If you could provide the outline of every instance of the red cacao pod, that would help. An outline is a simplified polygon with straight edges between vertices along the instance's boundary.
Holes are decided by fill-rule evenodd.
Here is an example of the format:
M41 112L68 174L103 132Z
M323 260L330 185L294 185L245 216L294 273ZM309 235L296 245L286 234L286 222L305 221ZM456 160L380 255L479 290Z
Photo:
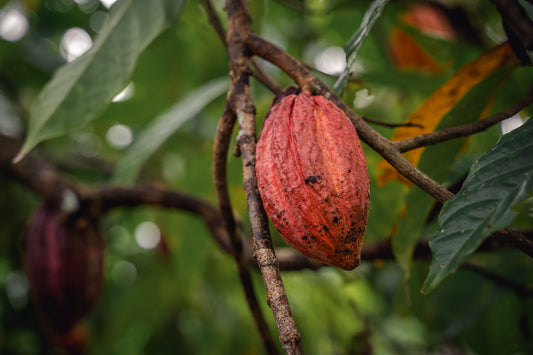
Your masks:
M99 231L97 221L86 217L78 217L65 220L58 210L43 203L36 211L29 222L24 242L24 257L25 267L33 297L51 331L58 335L66 335L90 310L98 297L102 285L103 275L104 240Z
M360 262L360 253L369 207L369 181L365 157L355 129L344 113L331 102L321 96L312 96L306 93L297 95L291 94L275 101L266 119L257 145L256 158L256 172L259 191L267 214L275 227L288 244L302 253L321 262L348 270L355 268Z

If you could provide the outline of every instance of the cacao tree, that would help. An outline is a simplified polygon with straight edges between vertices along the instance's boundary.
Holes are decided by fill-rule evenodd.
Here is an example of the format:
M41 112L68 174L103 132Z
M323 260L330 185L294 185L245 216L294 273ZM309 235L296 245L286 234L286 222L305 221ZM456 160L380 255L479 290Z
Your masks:
M532 89L533 7L531 1L493 1L206 0L13 0L0 2L0 244L0 354L303 354L525 354L533 352L533 150Z

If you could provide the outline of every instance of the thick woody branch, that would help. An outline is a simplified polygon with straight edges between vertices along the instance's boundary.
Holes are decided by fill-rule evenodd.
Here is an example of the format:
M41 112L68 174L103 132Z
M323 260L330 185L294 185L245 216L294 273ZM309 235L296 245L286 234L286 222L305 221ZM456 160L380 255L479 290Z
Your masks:
M301 337L292 314L281 276L278 263L273 248L268 227L268 221L259 195L255 173L255 153L256 143L255 110L252 100L249 83L249 69L250 60L243 36L251 31L250 26L251 20L244 0L228 0L226 4L228 15L228 22L227 43L230 62L230 72L231 84L228 100L237 117L239 124L239 131L237 141L242 155L243 169L243 185L245 190L254 245L255 256L265 284L268 303L273 312L282 346L287 354L302 354Z
M237 229L229 195L226 175L227 157L232 133L236 118L234 113L227 104L221 119L220 119L214 146L214 181L219 204L219 209L231 242L233 258L234 257L247 302L268 354L277 354L277 350L257 299L243 249L243 244Z

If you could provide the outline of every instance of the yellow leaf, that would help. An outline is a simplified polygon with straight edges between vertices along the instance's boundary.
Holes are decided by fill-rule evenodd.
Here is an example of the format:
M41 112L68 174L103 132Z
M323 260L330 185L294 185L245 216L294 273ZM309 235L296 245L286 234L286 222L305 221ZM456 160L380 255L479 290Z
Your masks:
M443 117L477 84L490 75L507 65L512 64L517 64L518 62L509 44L506 42L488 51L478 58L462 67L457 73L425 100L420 107L409 115L406 122L417 125L418 126L401 127L396 130L392 140L396 141L432 132L437 126ZM379 184L383 185L388 182L395 180L399 180L407 184L411 184L390 165L387 162L383 161L377 166L383 170L378 179ZM414 165L416 166L424 148L420 148L405 153L406 158Z

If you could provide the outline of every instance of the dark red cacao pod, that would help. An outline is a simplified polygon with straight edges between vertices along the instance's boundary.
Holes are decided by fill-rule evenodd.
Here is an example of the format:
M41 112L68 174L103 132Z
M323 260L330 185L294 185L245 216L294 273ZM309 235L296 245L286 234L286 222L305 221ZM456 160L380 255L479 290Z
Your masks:
M65 335L88 313L98 298L103 278L104 239L99 232L97 220L81 217L65 220L57 209L43 204L36 210L29 223L24 242L24 256L25 268L29 281L32 294L36 304L42 313L46 323L53 332L58 335Z
M256 152L256 172L259 190L266 212L274 226L289 245L313 259L348 270L355 268L360 262L360 254L369 208L369 180L365 157L355 129L344 113L331 102L321 96L312 96L306 93L291 94L275 101L263 126Z

